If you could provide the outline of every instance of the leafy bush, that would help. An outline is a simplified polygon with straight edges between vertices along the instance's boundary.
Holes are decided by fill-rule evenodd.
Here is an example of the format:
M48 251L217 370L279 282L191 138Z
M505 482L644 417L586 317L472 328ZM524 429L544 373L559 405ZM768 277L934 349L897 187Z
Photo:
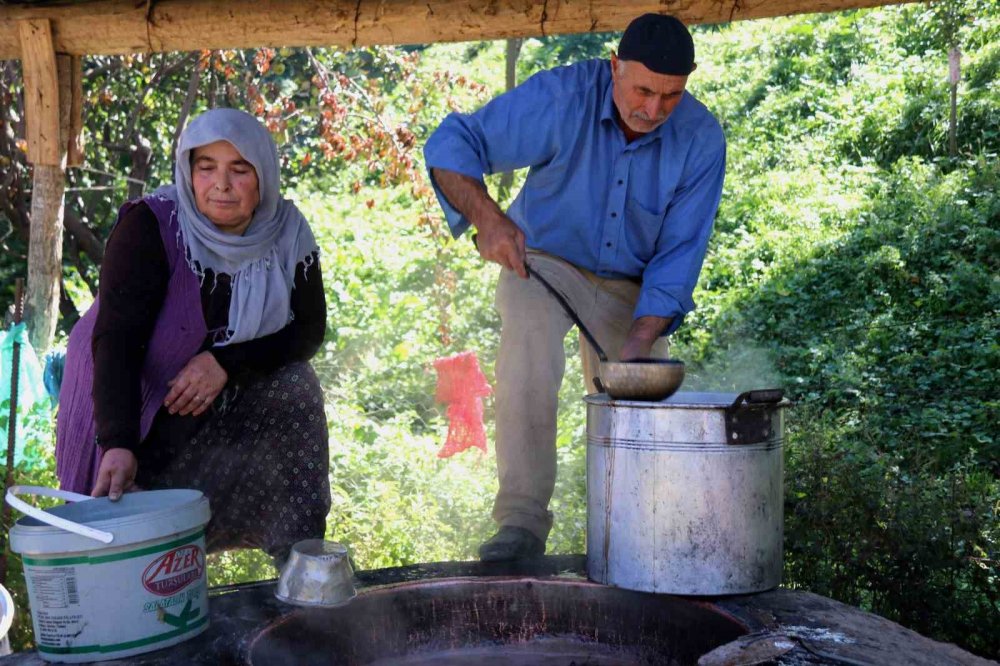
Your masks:
M877 425L861 420L862 430L844 425L839 415L812 407L799 408L789 429L786 483L785 529L786 584L863 607L929 635L953 640L983 654L995 654L1000 622L996 560L1000 547L1000 492L995 475L983 470L972 454L943 471L934 466L916 466L907 463L899 453L881 451Z
M52 440L54 432L52 415L45 403L39 403L17 423L18 431L25 434L25 446L23 459L16 461L14 471L15 484L32 485L54 488L58 486L53 457ZM10 524L0 525L5 535L3 556L7 561L7 577L3 584L10 593L16 609L9 635L12 649L16 651L33 646L33 633L27 593L20 556L10 550L9 531L19 514L11 508ZM0 403L0 429L6 443L9 421L9 401L5 400ZM42 507L49 507L58 502L53 500L29 499L33 503ZM6 444L1 449L3 457L0 461L0 474L6 475Z

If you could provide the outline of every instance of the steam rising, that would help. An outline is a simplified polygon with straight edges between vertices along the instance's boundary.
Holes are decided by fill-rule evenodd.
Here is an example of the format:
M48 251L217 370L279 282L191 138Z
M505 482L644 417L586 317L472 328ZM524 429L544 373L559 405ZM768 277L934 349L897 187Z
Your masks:
M781 375L775 368L768 350L746 344L740 343L721 350L710 359L696 366L688 366L682 390L687 391L702 391L739 392L754 389L783 388L783 381Z

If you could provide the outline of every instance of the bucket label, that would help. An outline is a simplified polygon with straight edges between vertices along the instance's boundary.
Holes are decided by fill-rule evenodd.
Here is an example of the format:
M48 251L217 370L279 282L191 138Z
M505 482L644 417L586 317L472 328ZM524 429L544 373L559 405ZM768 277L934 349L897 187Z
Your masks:
M31 579L34 595L47 610L39 612L36 619L36 641L43 642L55 640L69 632L77 631L84 619L80 604L75 567L52 567L37 573Z
M25 553L23 559L37 649L47 661L88 661L118 658L168 646L200 633L208 626L208 602L203 529L177 538L137 544L129 550L106 549L83 556L44 558Z
M182 590L193 582L201 579L204 568L204 553L197 545L187 545L167 552L152 562L143 573L142 578L143 587L150 592L162 596L171 596Z
M71 606L79 604L79 594L75 567L51 567L35 575L32 582L36 595L47 608L54 609L65 609Z

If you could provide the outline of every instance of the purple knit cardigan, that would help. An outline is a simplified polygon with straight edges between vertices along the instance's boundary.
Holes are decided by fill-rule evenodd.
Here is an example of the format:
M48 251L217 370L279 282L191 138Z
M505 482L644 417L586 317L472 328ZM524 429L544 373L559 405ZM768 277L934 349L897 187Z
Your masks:
M201 304L199 279L188 265L173 201L149 195L142 200L150 207L156 217L167 258L170 273L165 300L158 315L148 347L141 374L142 409L140 423L140 441L148 435L154 418L168 392L167 384L198 351L205 339L207 331ZM93 372L92 337L99 307L99 299L93 305L74 327L69 337L63 381L60 392L56 437L56 467L61 489L88 494L94 486L102 453L96 443L93 396ZM118 222L138 202L125 203L119 211Z

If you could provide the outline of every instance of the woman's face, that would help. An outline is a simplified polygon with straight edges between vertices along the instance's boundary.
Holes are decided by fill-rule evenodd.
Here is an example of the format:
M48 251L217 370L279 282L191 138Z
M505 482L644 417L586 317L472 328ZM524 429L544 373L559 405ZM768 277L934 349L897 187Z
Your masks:
M243 234L250 222L260 199L257 175L254 168L229 142L220 140L194 149L191 160L192 179L195 199L198 208L220 231L237 235Z

